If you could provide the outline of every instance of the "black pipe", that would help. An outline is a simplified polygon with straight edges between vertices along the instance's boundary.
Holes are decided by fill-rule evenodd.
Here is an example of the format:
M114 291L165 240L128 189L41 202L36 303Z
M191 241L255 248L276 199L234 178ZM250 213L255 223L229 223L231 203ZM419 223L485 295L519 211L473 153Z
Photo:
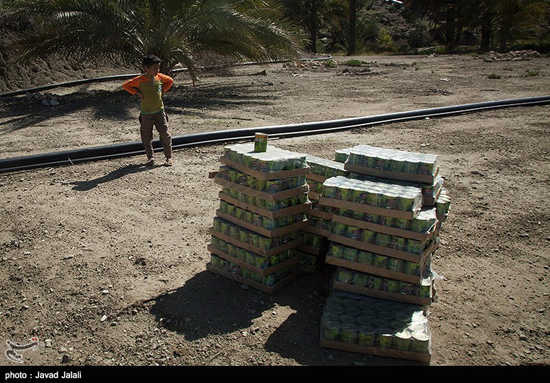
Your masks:
M63 87L69 87L81 85L98 82L105 82L117 80L123 80L132 78L140 74L126 74L122 75L116 75L86 79L65 82L47 85L30 88L22 90L13 91L0 94L0 97L7 97L20 95L28 93L33 93L41 91L49 90L54 88Z
M20 90L12 91L0 94L0 98L22 95L27 93L31 93L48 90L60 87L70 87L99 82L118 81L133 78L140 75L140 73L136 73L130 74L115 75L78 80L46 85ZM269 64L281 63L291 61L288 59L283 59L281 60L275 60L263 62L244 62L231 65L232 66L266 65ZM328 57L318 58L300 59L299 61L307 62L308 61L319 61L331 59L331 56ZM211 70L216 68L225 67L223 66L218 66L214 65L212 66L204 66L200 69L207 70ZM186 68L173 69L171 73L177 73L187 71L189 70Z
M434 118L501 108L510 107L544 105L550 103L550 96L541 96L537 97L514 99L442 107L346 119L264 127L257 127L237 129L191 134L173 137L173 149L200 145L252 139L257 131L266 133L273 138L285 138L289 137L331 133L338 131L387 123L401 122L430 117ZM144 150L141 141L58 152L18 157L4 159L0 159L0 173L49 166L73 164L79 162L97 160L143 154ZM154 140L154 151L163 150L159 140Z

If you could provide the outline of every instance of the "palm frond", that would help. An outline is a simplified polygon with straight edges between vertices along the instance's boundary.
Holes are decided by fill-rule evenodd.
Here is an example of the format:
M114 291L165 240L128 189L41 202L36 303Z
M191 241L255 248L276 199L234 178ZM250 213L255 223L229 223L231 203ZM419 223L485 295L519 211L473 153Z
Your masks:
M179 64L186 65L192 78L196 79L196 63L193 58L198 53L211 52L230 57L255 61L285 57L297 56L297 43L282 20L280 10L270 2L259 0L48 0L13 0L12 9L35 16L38 26L36 31L28 34L17 43L23 58L44 57L53 53L84 59L96 58L109 59L116 57L139 67L143 55L154 53L163 60L163 71L169 71Z

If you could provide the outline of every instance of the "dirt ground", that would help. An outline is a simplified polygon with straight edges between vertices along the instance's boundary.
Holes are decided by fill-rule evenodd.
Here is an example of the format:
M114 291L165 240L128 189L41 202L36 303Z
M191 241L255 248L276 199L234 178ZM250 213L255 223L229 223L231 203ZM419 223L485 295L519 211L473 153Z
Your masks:
M0 254L0 322L2 350L7 349L7 342L25 344L38 337L38 347L23 352L21 365L0 354L0 366L415 366L415 362L345 352L320 347L320 319L335 267L325 264L315 273L303 274L275 294L264 293L207 271L209 234L218 204L219 187L207 175L218 168L225 143L175 150L175 167L142 167L144 155L0 174ZM308 137L271 140L270 145L332 159L336 150L360 144L438 154L445 185L452 199L450 216L444 224L432 268L444 279L436 281L437 299L431 306L429 323L432 333L432 366L548 366L550 362L549 280L550 252L550 137L549 106L530 106L388 124ZM489 62L474 56L368 56L361 67L344 66L345 57L336 57L337 67L327 68L320 62L243 67L203 74L195 88L185 75L179 75L165 100L173 135L249 127L261 127L364 116L469 103L548 95L550 84L550 58L539 57L528 60ZM45 106L24 96L0 99L0 158L4 158L138 140L137 101L123 92L118 81L49 91L58 95L60 106Z

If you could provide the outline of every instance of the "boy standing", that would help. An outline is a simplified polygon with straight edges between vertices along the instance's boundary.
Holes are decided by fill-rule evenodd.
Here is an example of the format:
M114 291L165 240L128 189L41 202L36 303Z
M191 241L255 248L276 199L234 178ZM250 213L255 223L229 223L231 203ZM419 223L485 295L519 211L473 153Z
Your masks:
M153 127L154 125L159 133L166 160L165 164L169 166L173 165L172 152L172 138L169 131L168 120L164 108L162 97L173 85L173 79L170 77L159 72L161 61L157 56L149 55L143 59L144 74L127 81L122 85L123 89L133 95L137 95L141 100L141 112L139 118L141 139L144 146L147 158L147 165L154 165L153 142Z

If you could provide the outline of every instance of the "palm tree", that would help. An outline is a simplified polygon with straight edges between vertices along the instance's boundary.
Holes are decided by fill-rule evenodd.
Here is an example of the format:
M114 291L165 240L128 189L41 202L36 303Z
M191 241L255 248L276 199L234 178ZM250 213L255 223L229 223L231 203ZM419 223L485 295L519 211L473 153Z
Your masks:
M374 4L374 0L370 0L370 4L367 5L368 1L362 0L347 0L348 4L349 12L348 22L349 20L348 33L348 43L347 56L354 56L357 52L357 39L362 37L357 35L358 11L364 8L368 10L372 8Z
M307 49L313 53L317 53L317 45L320 29L324 26L326 19L331 19L332 3L341 1L329 0L279 0L278 2L284 7L286 16L290 19L294 20L296 24L301 26L304 31L308 34L309 40L307 43Z
M348 0L349 4L349 21L348 42L348 46L347 55L352 56L356 54L356 36L357 14L357 0Z
M298 51L296 42L281 19L279 9L270 2L257 0L8 0L3 3L10 9L36 17L36 31L28 34L17 43L23 57L29 59L54 55L62 55L84 60L99 59L113 62L122 59L125 64L134 65L141 70L141 60L144 55L155 54L163 60L162 71L169 74L178 64L186 66L194 84L196 79L197 63L196 56L208 52L240 60L258 61L296 57Z

